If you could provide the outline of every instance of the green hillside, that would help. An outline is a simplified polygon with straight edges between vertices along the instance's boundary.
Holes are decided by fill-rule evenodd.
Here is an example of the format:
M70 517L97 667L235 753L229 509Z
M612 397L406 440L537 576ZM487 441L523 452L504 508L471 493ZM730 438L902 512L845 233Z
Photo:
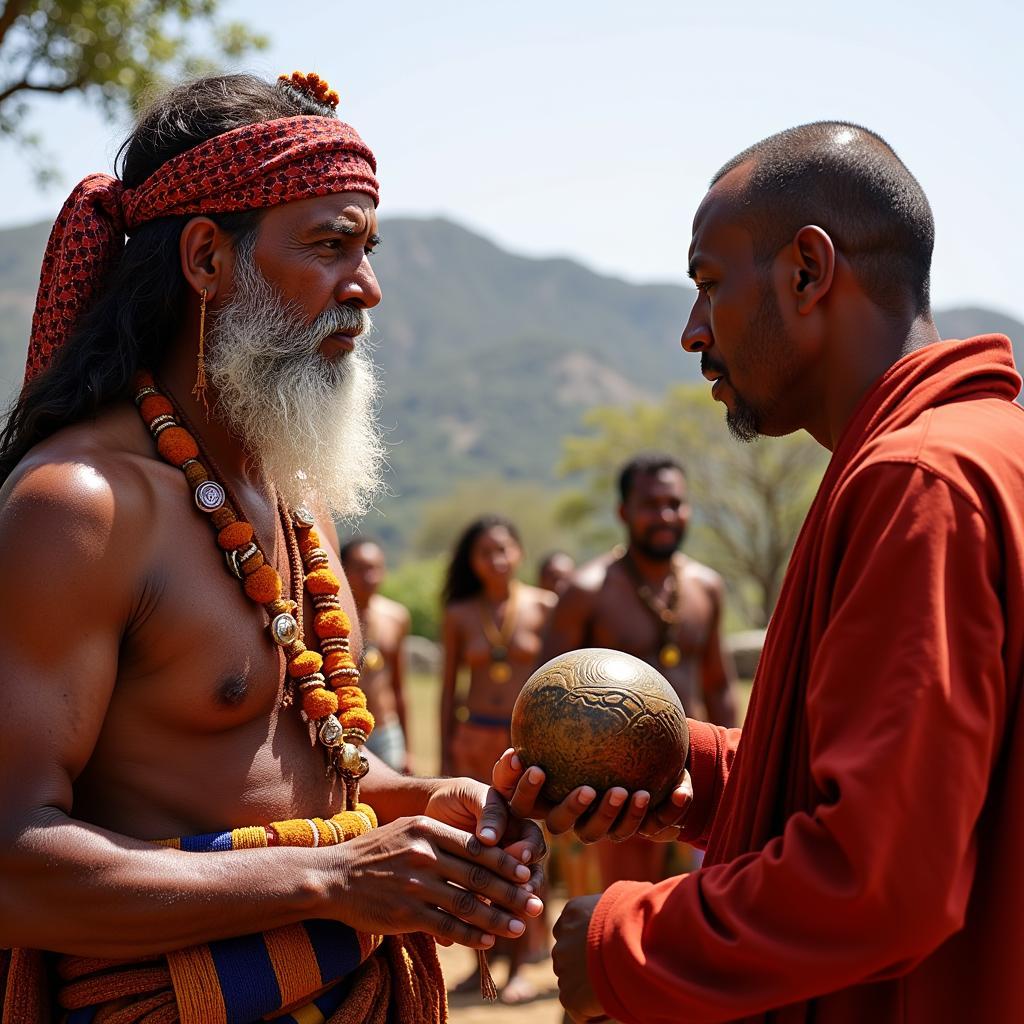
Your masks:
M388 388L381 415L393 446L391 490L400 498L383 502L384 518L370 525L395 541L408 539L421 501L450 491L456 480L483 477L552 483L562 436L579 429L581 415L588 407L660 397L671 383L699 379L697 360L681 354L678 339L694 294L687 285L636 285L595 273L568 259L535 259L518 256L449 221L395 218L382 222L383 244L374 262L385 296L377 315L377 355ZM9 394L20 380L39 267L49 225L32 225L0 232L0 393ZM945 337L1001 330L1015 339L1019 363L1024 365L1024 325L991 310L968 308L943 311L936 318Z

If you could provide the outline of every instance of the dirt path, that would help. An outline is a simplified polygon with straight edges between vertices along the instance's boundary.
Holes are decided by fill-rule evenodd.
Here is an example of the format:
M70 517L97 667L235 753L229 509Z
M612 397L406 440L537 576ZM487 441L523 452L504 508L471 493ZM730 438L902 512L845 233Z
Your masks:
M533 1024L561 1024L563 1017L557 994L556 981L548 959L543 963L528 965L522 970L542 994L540 998L523 1005L507 1006L499 1001L492 1004L483 1002L478 992L466 995L450 995L450 1019L453 1024L514 1024L528 1020ZM449 986L454 986L472 970L476 962L476 955L462 947L439 948L439 955ZM505 965L497 965L494 971L496 983L500 986L504 978Z

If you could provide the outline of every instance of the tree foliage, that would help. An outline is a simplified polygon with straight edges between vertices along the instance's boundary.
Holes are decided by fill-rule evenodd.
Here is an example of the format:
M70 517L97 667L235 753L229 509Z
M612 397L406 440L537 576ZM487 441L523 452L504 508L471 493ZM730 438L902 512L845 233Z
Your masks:
M383 594L403 604L410 611L412 633L435 640L440 638L441 604L440 596L446 567L445 559L441 557L428 559L406 560L388 574L381 589Z
M29 97L79 92L97 101L109 115L135 103L162 80L208 71L221 59L236 59L249 50L265 46L267 41L238 22L222 22L217 19L218 0L0 0L0 131L20 142L38 157L38 142L25 126ZM203 39L204 47L196 46L196 39Z
M616 505L615 476L620 466L640 450L660 450L674 455L685 465L695 514L688 550L723 574L747 624L765 626L775 604L792 547L827 460L827 454L806 433L742 444L729 437L720 407L713 402L705 386L684 385L671 390L661 404L595 409L584 418L590 433L565 439L561 472L583 474L585 485L562 500L559 521L575 530L581 543L590 544L621 536L621 528L614 525L612 511Z
M526 580L536 579L536 561L553 548L566 549L575 554L576 548L572 534L559 524L557 501L552 488L543 484L502 480L497 477L457 482L448 496L425 501L420 511L420 524L414 542L415 553L421 557L440 556L446 560L450 555L459 536L468 524L479 516L493 513L505 516L515 524L522 540L525 559L520 575Z

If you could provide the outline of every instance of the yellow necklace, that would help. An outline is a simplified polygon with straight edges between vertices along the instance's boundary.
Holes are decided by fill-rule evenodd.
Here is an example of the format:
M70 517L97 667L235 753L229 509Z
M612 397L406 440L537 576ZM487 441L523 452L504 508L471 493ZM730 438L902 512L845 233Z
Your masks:
M499 684L507 683L513 674L510 662L510 645L516 626L518 609L517 605L518 583L514 579L510 584L509 594L500 625L496 628L492 612L482 596L480 600L480 612L482 632L490 647L490 658L489 675L492 681Z
M681 620L682 591L673 562L670 566L670 574L666 581L668 585L666 599L655 593L653 589L644 579L627 551L623 553L621 560L634 586L634 590L641 602L658 621L661 637L658 655L658 661L662 668L671 669L677 667L682 659L682 652L676 640L679 624Z

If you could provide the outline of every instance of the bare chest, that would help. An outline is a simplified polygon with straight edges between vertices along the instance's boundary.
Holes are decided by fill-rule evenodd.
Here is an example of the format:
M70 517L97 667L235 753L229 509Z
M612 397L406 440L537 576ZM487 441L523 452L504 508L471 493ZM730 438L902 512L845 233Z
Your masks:
M494 661L496 648L500 653L501 659L533 669L540 652L547 609L531 600L523 600L511 621L496 619L485 606L475 604L465 609L460 624L464 639L464 655L466 663L473 668L487 667Z
M158 529L144 580L140 580L138 604L122 642L116 686L93 757L76 786L76 801L99 808L108 826L146 837L225 828L322 813L335 807L341 795L326 774L323 754L295 705L285 707L285 662L269 633L267 613L245 595L240 581L229 570L208 523L186 504L167 510ZM272 533L259 539L268 561L279 570L287 592L301 567L290 566L283 540ZM312 647L312 605L306 597L303 618L308 644ZM341 569L332 555L332 567L341 579Z
M710 639L714 617L714 606L706 590L694 581L684 577L680 584L680 592L672 608L664 614L642 599L632 581L622 575L609 573L608 579L596 601L590 625L588 643L620 650L656 664L660 650L669 645L677 648L682 662L696 664L703 657Z

